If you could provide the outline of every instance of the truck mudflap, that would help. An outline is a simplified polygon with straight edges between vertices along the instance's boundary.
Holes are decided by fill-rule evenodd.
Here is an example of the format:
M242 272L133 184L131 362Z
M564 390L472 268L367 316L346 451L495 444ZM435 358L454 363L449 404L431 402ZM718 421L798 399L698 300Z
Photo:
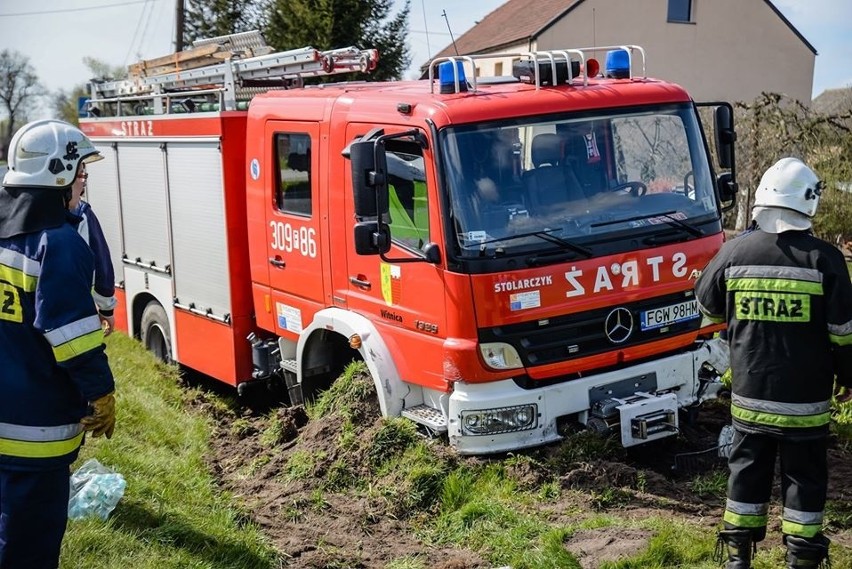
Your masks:
M511 379L487 383L456 382L448 403L448 433L450 444L463 454L483 454L508 451L544 444L562 439L557 426L564 418L576 421L598 431L619 433L623 446L633 446L678 433L678 410L715 398L722 387L719 376L727 367L727 344L719 338L699 343L690 351L620 369L533 389L522 389Z

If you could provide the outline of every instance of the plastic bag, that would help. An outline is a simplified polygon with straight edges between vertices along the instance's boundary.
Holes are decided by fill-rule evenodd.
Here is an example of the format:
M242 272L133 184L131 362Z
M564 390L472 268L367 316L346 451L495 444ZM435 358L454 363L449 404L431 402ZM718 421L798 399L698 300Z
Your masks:
M78 519L93 516L106 520L124 494L126 482L122 475L104 466L95 459L89 459L70 476L70 496L68 510L69 519Z

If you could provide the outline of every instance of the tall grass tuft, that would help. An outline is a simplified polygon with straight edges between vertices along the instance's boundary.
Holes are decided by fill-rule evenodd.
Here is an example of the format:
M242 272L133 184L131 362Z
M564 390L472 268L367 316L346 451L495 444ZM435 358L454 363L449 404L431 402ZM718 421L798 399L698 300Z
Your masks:
M350 419L356 414L356 408L365 401L375 401L375 389L366 366L363 362L355 361L346 366L342 375L334 381L330 388L319 395L316 401L307 405L306 410L310 419L315 420L337 412Z

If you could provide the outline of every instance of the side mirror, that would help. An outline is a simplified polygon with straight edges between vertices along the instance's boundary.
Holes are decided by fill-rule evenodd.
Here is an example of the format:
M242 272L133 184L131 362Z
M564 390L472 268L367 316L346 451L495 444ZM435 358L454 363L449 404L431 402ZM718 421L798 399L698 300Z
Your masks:
M355 213L358 218L376 217L380 214L385 215L388 211L387 163L384 146L373 141L354 142L347 147L351 163Z
M733 208L736 203L736 199L738 190L738 185L729 171L718 175L716 181L717 188L722 211L727 211Z
M731 169L734 163L734 144L736 140L736 133L734 129L733 118L733 110L729 104L723 104L715 108L715 141L719 164L722 168Z
M354 227L354 244L357 255L372 255L385 254L390 250L391 244L391 235L388 225L377 221L357 222Z
M437 265L441 263L441 250L439 245L433 242L429 242L424 246L422 250L424 254L426 262L431 263L429 264Z

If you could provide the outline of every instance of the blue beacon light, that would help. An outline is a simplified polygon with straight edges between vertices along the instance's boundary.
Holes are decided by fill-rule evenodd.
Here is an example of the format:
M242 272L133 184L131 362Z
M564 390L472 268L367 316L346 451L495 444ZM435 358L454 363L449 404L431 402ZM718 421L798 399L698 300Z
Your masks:
M605 66L605 75L609 78L622 79L630 77L630 60L628 52L622 48L617 50L612 50L607 52Z
M455 61L456 73L453 72L453 61L447 61L439 64L438 69L440 92L442 94L450 94L456 92L456 74L458 78L458 88L459 92L467 91L467 85L463 63L462 61Z

